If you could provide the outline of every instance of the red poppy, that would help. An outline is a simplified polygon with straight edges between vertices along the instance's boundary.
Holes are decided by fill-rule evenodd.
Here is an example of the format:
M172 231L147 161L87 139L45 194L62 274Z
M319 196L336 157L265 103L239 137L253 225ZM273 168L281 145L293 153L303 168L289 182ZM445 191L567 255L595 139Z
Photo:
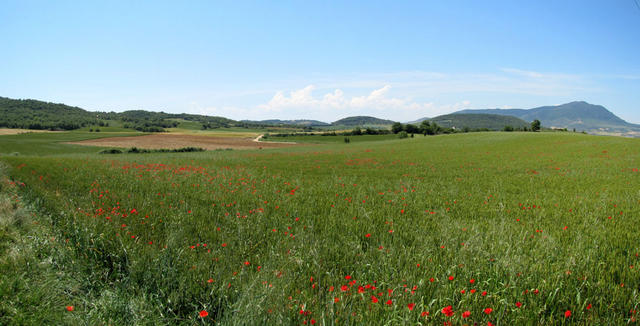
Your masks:
M388 305L392 305L393 304L392 300L389 300L385 303Z
M415 305L415 303L409 303L407 306L410 311L412 311L414 309Z
M429 312L428 311L424 311L421 313L421 317L425 317L429 315Z
M481 294L482 296L486 296L487 295L487 291L483 291Z
M454 280L454 276L450 276L448 277L449 281L453 281Z
M591 304L588 304L586 308L588 310L590 310L592 306Z
M72 311L74 310L74 306L73 306L69 305L71 306L66 306L66 310L71 312Z
M378 299L377 297L372 295L371 297L371 301L374 303L378 303Z
M205 310L203 310L199 312L199 316L202 318L206 317L208 316L208 312Z
M519 309L522 305L522 303L521 302L516 302L515 306L516 305Z
M568 310L564 313L565 318L569 318L571 316L571 312L572 311Z
M334 303L337 303L341 300L337 297L334 298Z
M449 305L441 310L442 313L449 317L453 316L454 312L452 308L453 307Z
M492 308L485 308L484 311L485 314L489 315L493 310Z
M348 290L348 286L346 285L342 285L341 287L341 291L346 292Z
M470 311L466 311L462 313L462 318L468 318L470 315L471 314Z

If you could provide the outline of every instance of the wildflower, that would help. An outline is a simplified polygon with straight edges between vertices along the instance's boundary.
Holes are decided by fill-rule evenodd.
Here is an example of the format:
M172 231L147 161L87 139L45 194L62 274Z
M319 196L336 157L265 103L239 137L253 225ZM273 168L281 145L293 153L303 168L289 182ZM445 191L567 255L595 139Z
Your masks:
M521 308L522 304L521 302L516 302L516 306L519 308Z
M410 311L412 311L414 309L415 305L415 303L409 303L407 306Z
M74 310L74 306L73 306L69 305L71 306L66 306L66 310L71 312L72 311Z
M205 310L203 310L199 312L199 316L202 318L206 317L208 316L208 312Z
M387 301L386 304L388 305L392 305L393 303L391 299Z
M571 312L572 311L568 310L564 313L565 318L569 318L571 316Z
M378 303L378 299L377 297L372 295L371 298L372 303Z
M491 312L494 310L491 308L485 308L484 311L484 313L488 315L492 313Z
M453 316L454 312L451 305L449 305L441 310L442 313L449 317Z
M454 276L449 276L448 279L449 281L453 281L454 280Z
M590 310L592 306L591 304L588 304L586 308L588 310Z
M466 311L462 313L462 318L468 318L470 315L471 314L470 311Z

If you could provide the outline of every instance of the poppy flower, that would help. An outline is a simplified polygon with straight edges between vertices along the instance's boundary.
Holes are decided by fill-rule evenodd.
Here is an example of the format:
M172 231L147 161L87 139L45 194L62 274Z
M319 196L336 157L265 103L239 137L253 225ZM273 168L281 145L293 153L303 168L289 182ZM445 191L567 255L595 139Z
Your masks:
M521 308L522 304L521 302L516 302L516 304L515 305L519 308Z
M485 314L489 315L493 310L492 308L485 308L484 311Z
M73 306L69 305L71 306L66 306L66 310L71 312L72 311L74 310L74 306Z
M565 318L569 318L571 316L571 312L572 311L568 310L564 313Z
M470 315L471 314L470 311L466 311L462 313L462 318L468 318Z
M203 310L199 312L199 316L202 318L206 317L210 314L205 310Z
M393 304L392 300L389 300L385 303L388 305L392 305Z
M407 306L410 311L412 311L414 309L415 305L415 303L409 303Z
M372 295L371 298L372 303L378 303L378 299L377 297Z
M586 308L588 310L590 310L592 306L591 304L588 304Z
M453 281L454 280L454 276L449 276L448 279L449 281Z
M451 305L449 305L440 311L448 317L449 317L453 316L454 312Z

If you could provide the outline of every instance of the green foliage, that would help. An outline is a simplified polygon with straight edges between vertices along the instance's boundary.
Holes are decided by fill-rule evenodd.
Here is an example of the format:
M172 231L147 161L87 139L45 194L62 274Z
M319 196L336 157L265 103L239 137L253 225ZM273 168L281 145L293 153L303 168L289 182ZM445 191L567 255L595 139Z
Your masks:
M398 134L400 132L404 130L404 126L400 122L396 122L392 124L391 129L394 134Z
M531 122L531 131L535 132L539 131L541 127L541 122L537 119Z
M399 132L397 135L399 139L401 139L408 138L408 134L407 132L403 130L404 131Z
M640 189L637 169L639 140L568 133L477 133L419 137L410 141L394 139L381 142L353 142L348 146L333 144L260 151L206 151L185 156L174 153L153 153L146 155L51 154L44 157L30 156L2 157L24 203L33 203L35 210L23 224L39 228L35 233L12 226L7 237L23 239L14 253L15 241L6 242L0 255L0 324L219 324L230 325L317 324L488 324L522 325L535 324L627 324L634 317L640 280L638 276L638 197L631 189ZM361 135L350 139L394 137L398 135ZM440 311L450 305L455 314L448 318ZM325 136L341 143L345 136ZM68 304L76 307L72 313L64 309ZM201 310L207 310L208 317L198 317ZM32 248L21 256L22 248Z
M338 120L333 122L332 125L339 126L359 126L363 127L369 125L392 125L394 122L390 120L381 119L373 117L367 116L355 116L353 117L349 117Z
M40 130L71 130L98 123L98 119L96 115L77 107L73 107L62 104L52 103L34 100L17 100L0 97L0 128L18 128Z

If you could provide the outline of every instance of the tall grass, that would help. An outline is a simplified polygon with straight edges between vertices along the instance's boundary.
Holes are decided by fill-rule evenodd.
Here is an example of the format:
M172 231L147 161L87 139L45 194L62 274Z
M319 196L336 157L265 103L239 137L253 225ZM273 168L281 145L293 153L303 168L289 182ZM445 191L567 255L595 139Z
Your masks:
M640 153L637 140L569 134L485 133L426 137L370 143L354 143L263 151L130 155L69 155L4 157L14 182L24 182L22 194L40 212L48 215L56 243L74 253L73 265L65 267L74 275L74 290L60 306L75 305L74 320L94 324L317 324L506 324L619 324L635 320L640 282L637 252ZM452 317L442 312L451 305Z

